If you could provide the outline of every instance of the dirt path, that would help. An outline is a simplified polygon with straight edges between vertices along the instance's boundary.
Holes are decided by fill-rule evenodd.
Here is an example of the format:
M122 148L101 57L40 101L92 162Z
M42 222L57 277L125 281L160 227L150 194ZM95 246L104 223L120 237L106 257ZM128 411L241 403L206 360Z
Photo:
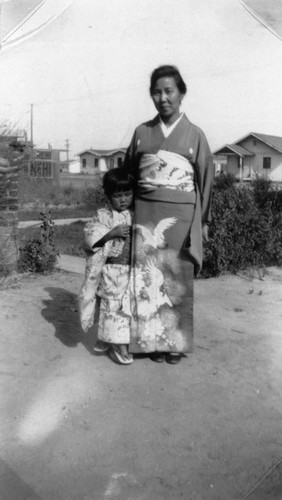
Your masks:
M80 332L76 307L76 296L82 281L82 276L58 272L49 277L25 277L0 291L1 323L1 366L0 370L1 410L0 436L1 442L0 478L4 484L1 489L0 500L20 500L40 498L44 500L229 500L242 498L256 482L281 456L282 437L281 430L282 396L281 373L282 339L282 269L271 269L264 280L230 276L195 282L195 352L176 366L155 364L146 357L138 357L130 367L117 366L104 356L95 356L92 351L93 339Z

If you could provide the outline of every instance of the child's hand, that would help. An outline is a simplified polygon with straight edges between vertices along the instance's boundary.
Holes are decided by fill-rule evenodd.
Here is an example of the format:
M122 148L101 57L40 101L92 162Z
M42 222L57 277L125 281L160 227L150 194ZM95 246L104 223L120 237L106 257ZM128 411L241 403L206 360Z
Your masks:
M125 238L130 235L131 230L131 226L127 225L121 224L112 229L111 233L111 237L113 238L118 237Z
M122 224L115 227L110 231L102 238L93 245L92 244L92 249L98 248L103 246L106 242L115 238L125 238L131 234L132 228L131 226Z

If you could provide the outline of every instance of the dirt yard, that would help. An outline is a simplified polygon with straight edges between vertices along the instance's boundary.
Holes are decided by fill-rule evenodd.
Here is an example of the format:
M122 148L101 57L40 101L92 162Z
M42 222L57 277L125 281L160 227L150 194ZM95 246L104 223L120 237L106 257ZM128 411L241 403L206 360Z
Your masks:
M1 442L0 477L2 483L0 500L172 500L206 500L265 499L282 498L282 486L269 482L268 497L257 492L265 475L280 461L282 453L282 386L281 382L282 336L282 269L270 268L263 280L246 275L195 281L195 352L184 359L179 365L155 364L147 356L139 356L131 366L114 365L107 356L97 356L92 351L94 336L83 335L79 327L76 299L83 277L77 274L58 272L51 276L15 278L0 288L1 370L0 374L1 408L0 438Z

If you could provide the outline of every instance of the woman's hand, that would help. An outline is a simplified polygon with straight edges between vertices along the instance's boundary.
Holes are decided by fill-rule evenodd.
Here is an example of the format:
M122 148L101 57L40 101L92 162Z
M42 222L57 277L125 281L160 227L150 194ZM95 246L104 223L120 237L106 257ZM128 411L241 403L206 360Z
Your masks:
M202 233L203 241L207 242L208 240L209 242L208 230L208 226L207 224L203 224L202 229Z

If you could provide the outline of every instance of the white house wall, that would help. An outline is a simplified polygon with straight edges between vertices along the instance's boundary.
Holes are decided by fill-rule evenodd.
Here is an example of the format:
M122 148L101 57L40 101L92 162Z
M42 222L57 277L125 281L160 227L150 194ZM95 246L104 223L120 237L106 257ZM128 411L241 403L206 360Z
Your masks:
M74 162L71 162L69 165L69 173L75 173L73 174L80 173L81 169L80 168L80 162L78 161Z
M105 156L101 157L100 156L96 156L92 153L84 153L80 156L81 168L82 173L90 174L94 174L99 171L104 172L112 168L118 168L118 158L122 158L123 162L126 153L120 152L114 154L109 157ZM87 160L86 161L86 168L83 167L83 159ZM95 167L95 159L98 159L98 166Z
M96 173L98 171L98 167L95 167L95 157L93 154L89 153L85 153L80 156L81 169L81 173L92 174ZM86 166L84 169L83 165L83 162L84 158L86 161Z
M121 152L119 152L112 155L110 156L112 157L105 157L106 162L108 170L112 168L117 168L118 166L118 158L122 158L122 161L124 161L125 153Z
M272 181L281 182L282 182L282 166L281 155L280 158L274 158L272 162L272 166L271 171L269 175L269 177Z
M282 182L282 154L274 150L274 149L260 141L253 138L249 138L239 143L241 144L239 145L252 152L256 155L254 157L250 157L244 158L244 177L247 177L246 173L249 166L250 174L255 175L267 177L273 181ZM271 169L263 169L263 157L271 157ZM254 144L255 139L257 144Z

